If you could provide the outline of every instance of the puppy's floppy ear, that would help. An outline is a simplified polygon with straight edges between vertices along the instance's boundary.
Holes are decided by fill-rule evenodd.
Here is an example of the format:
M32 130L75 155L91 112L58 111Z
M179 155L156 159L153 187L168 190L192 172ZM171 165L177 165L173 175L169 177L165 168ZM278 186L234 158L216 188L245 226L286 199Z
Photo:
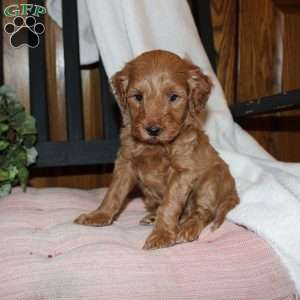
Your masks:
M125 68L124 69L116 73L111 77L110 81L112 92L114 95L116 99L122 114L124 126L128 121L127 102L127 98L126 91L128 86L129 78L128 73Z
M126 94L126 90L128 86L128 82L129 80L127 72L124 69L116 73L111 77L110 82L112 89L112 91L121 109L125 109L127 105Z
M188 77L187 81L189 86L189 98L191 106L191 109L193 113L198 113L203 110L205 106L207 101L212 87L212 83L208 76L204 75L200 69L200 68L195 65L191 64L190 65L188 72Z

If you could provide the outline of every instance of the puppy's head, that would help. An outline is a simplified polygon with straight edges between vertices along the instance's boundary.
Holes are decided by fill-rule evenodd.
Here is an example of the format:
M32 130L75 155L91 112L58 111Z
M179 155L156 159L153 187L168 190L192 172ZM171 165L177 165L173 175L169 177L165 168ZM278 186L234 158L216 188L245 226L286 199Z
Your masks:
M199 68L188 61L170 52L161 50L153 50L155 51L145 52L130 62L126 64L124 68L113 76L111 82L113 90L122 111L124 124L131 127L131 132L134 137L140 141L153 144L160 143L168 143L172 141L177 137L186 121L199 113L205 106L211 87L211 83L208 77L203 74Z

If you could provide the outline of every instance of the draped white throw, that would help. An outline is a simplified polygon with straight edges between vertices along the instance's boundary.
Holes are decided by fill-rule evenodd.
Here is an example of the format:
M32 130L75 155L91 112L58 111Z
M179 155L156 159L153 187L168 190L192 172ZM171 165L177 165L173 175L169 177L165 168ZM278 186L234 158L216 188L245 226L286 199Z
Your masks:
M267 153L244 131L234 123L227 107L222 88L211 67L197 32L188 4L183 0L78 0L79 18L81 63L90 63L98 60L99 50L109 77L122 68L126 62L145 51L153 49L165 49L190 58L196 64L212 79L214 86L208 102L208 117L205 128L212 144L219 152L222 157L229 165L236 182L241 201L240 205L228 214L228 219L236 223L241 224L254 231L270 243L282 260L300 293L300 164L278 162ZM47 0L48 12L61 25L60 6L60 0Z

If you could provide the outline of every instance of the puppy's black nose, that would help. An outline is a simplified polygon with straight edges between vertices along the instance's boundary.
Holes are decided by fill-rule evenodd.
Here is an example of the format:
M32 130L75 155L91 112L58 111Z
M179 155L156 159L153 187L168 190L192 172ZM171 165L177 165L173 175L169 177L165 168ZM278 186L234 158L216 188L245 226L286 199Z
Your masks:
M156 126L151 126L153 127L147 127L146 130L150 136L158 136L160 134L161 128Z

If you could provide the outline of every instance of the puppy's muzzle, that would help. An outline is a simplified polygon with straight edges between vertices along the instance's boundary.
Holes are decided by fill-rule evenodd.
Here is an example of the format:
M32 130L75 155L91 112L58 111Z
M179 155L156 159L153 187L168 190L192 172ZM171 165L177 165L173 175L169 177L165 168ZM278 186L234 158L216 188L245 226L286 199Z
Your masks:
M149 126L151 127L147 127L145 128L148 134L153 137L156 136L158 136L161 132L161 128L157 126Z

